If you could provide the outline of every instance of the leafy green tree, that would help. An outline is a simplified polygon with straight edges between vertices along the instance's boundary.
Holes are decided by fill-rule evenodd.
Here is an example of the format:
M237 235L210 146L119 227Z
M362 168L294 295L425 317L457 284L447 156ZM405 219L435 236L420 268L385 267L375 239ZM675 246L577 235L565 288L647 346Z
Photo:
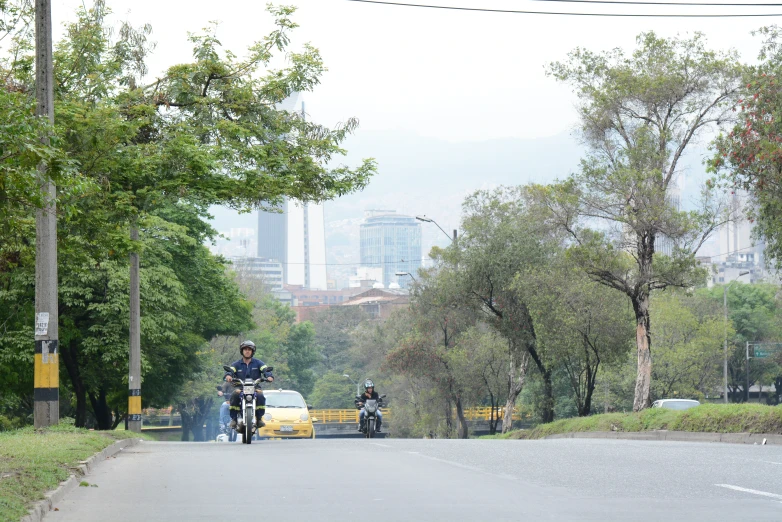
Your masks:
M316 409L349 409L354 407L355 386L348 380L344 377L342 372L332 372L323 373L316 381L312 392L307 397Z
M451 427L451 408L455 409L458 421L457 438L468 438L468 427L464 412L465 392L450 361L461 336L476 320L475 310L465 303L458 284L459 274L453 270L441 269L419 270L419 283L415 284L411 304L412 331L401 339L396 349L388 354L386 363L391 370L410 376L427 378L444 396L447 404L446 424Z
M723 355L724 319L717 314L701 317L691 305L695 296L691 298L676 292L665 292L653 297L654 306L652 315L655 325L653 337L656 348L656 361L653 373L653 397L658 398L688 397L701 398L721 388ZM732 327L728 332L729 337L733 336Z
M686 38L662 38L649 31L638 36L638 47L628 56L619 49L599 54L576 48L565 61L551 64L548 72L557 79L573 86L580 100L580 132L589 152L579 172L555 187L538 189L542 214L569 234L573 243L572 256L593 279L628 296L636 317L637 372L634 411L651 405L652 373L650 298L652 292L671 286L690 287L700 280L694 253L720 222L723 210L706 192L699 211L680 211L672 202L672 191L681 160L690 145L707 131L729 121L741 82L742 69L735 52L720 52L707 49L704 36L698 33ZM673 244L672 256L655 255L664 237Z
M770 284L746 284L736 283L731 286L728 296L729 319L735 334L729 337L729 389L732 402L742 402L746 398L746 342L759 342L776 343L782 341L782 326L779 315L780 306L777 286ZM768 364L774 364L774 360L753 359L750 363L750 387L763 378ZM700 290L701 294L722 309L723 289L720 285L709 289ZM766 375L767 380L772 381L771 376Z
M726 188L748 190L753 203L749 210L750 218L754 221L756 234L764 238L766 255L780 266L782 258L782 159L779 108L782 104L782 91L779 86L782 69L782 48L780 44L780 28L773 26L763 28L757 32L763 39L758 65L748 68L733 110L738 112L735 125L728 133L720 136L715 142L714 168L723 174Z
M350 363L350 349L352 345L352 335L361 324L370 319L368 315L358 306L340 306L338 307L330 307L323 311L313 314L311 321L315 331L315 340L318 345L323 356L323 365L326 369L335 371Z
M554 403L552 382L553 362L538 344L534 322L527 302L514 283L518 275L538 266L545 266L549 255L557 246L558 238L539 224L536 216L529 211L524 187L511 187L488 191L479 191L469 196L463 204L464 215L462 225L464 231L457 248L449 249L446 255L451 257L451 263L458 264L458 280L461 287L461 296L482 312L484 321L491 326L508 341L510 360L507 377L509 384L503 430L509 430L512 423L511 412L526 379L528 363L531 359L544 379L544 422L553 420Z
M580 417L592 414L593 398L601 365L612 364L626 356L633 336L632 319L628 307L618 300L611 290L590 280L584 272L567 260L563 252L551 257L548 265L520 275L515 284L528 302L536 330L538 343L565 375L572 392L576 412Z
M448 362L453 371L459 386L463 391L465 403L469 405L483 405L488 403L491 408L489 422L489 433L494 434L500 421L499 408L507 399L509 386L507 369L511 361L508 341L491 328L483 323L469 328L459 339L455 349L448 354Z

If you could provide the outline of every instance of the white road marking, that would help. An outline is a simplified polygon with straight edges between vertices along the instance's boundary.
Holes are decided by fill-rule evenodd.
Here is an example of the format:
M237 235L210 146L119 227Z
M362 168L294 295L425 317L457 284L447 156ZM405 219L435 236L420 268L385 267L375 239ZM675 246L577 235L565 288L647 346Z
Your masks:
M737 486L728 484L715 484L716 486L734 490L737 491L768 497L781 501L782 501L782 495L761 491Z
M388 448L392 447L391 446L379 443L371 443L371 444L382 447Z

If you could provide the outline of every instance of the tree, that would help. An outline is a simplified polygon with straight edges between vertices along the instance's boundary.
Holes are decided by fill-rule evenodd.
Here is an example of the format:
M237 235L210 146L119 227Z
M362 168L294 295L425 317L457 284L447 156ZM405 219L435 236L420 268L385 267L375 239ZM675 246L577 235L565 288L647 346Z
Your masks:
M435 390L439 390L445 398L445 416L448 427L452 425L451 408L455 409L458 421L457 438L468 438L468 427L464 412L465 391L451 364L451 357L458 344L460 336L476 321L475 311L464 300L457 283L460 274L452 270L442 269L419 270L419 282L414 285L411 307L413 331L401 340L399 346L387 356L387 365L391 370L414 377L424 377L432 383Z
M316 409L350 409L355 407L354 403L355 387L351 382L344 377L342 372L326 372L315 383L313 392L307 397Z
M528 361L532 360L544 379L544 422L553 421L554 404L552 381L553 362L537 342L535 327L527 302L514 283L518 274L537 266L545 266L549 254L557 244L558 239L537 222L537 217L529 211L524 187L505 187L492 191L477 191L464 201L463 234L457 247L447 251L453 264L458 264L459 282L465 299L473 302L483 314L485 321L507 340L510 359L507 378L509 384L502 430L507 431L512 424L511 412L526 380Z
M351 336L362 323L369 320L369 316L358 306L341 306L337 307L329 307L325 310L313 314L311 321L315 330L315 342L320 346L320 350L323 356L323 366L330 371L337 371L349 363L352 343Z
M508 367L511 363L507 340L485 324L479 324L469 328L460 338L454 350L448 354L449 365L453 370L460 388L464 390L465 402L469 404L484 404L488 401L490 407L489 430L490 434L495 434L500 421L499 406L508 398Z
M737 283L732 286L728 296L729 319L735 334L729 337L729 388L732 402L742 402L746 398L746 342L778 343L782 338L782 325L779 318L779 308L778 287L771 284L745 284ZM759 359L753 359L750 365L750 387L762 378L767 366ZM704 289L700 291L703 296L721 308L723 297L723 288L718 285L710 289ZM774 380L767 374L768 381ZM773 360L768 362L773 364Z
M142 299L161 314L143 319L141 325L154 331L142 334L148 361L142 370L151 385L149 369L161 370L177 358L149 349L168 335L167 327L191 326L213 310L203 299L210 294L194 287L200 280L176 278L187 275L179 257L159 244L175 236L175 241L198 246L216 233L204 223L209 205L221 203L242 209L274 206L287 197L308 201L328 199L363 187L374 170L374 162L369 159L356 168L331 165L344 151L340 145L358 124L353 118L333 131L277 108L293 91L308 90L316 86L324 67L316 50L308 46L300 53L287 53L287 64L277 71L266 68L275 53L287 49L293 8L272 9L278 28L260 43L251 47L247 60L222 51L213 31L193 37L194 61L172 67L152 85L140 85L149 51L149 26L136 29L122 24L113 42L104 2L96 1L92 9L79 9L77 22L67 26L65 39L58 45L55 55L58 146L77 164L90 190L63 192L57 208L68 218L60 220L61 273L72 278L65 283L73 292L70 310L61 311L60 317L73 334L66 349L82 353L70 357L79 420L83 419L85 394L92 400L100 428L116 423L125 396L97 386L92 396L85 389L93 384L83 376L79 364L90 363L85 328L91 339L112 339L111 352L125 344L126 337L114 330L128 324L121 316L129 310L115 299L126 280L121 277L122 258L136 251L153 257L142 261ZM175 351L195 364L178 370L200 372L198 357L192 357L205 336L237 331L248 312L223 277L222 264L218 270L217 293L228 300L227 312L239 312L222 327L197 325L191 336L183 333ZM32 91L30 33L24 33L12 45L15 66L6 78L26 94ZM116 369L103 371L122 381L123 359L105 357ZM196 259L207 265L216 261L196 252ZM23 216L11 222L20 230L26 225ZM91 331L87 325L99 315L102 321ZM15 280L30 283L19 270L15 269ZM145 393L145 402L154 402L162 397ZM152 285L144 286L144 264ZM107 298L105 288L119 290ZM139 240L132 239L134 229L141 232ZM205 318L226 319L220 313ZM304 329L298 340L307 340Z
M739 189L747 190L751 196L753 205L749 209L750 218L755 222L754 233L765 239L765 251L769 259L775 259L779 268L782 257L782 156L782 129L779 116L779 108L782 104L782 91L780 87L782 68L782 48L780 44L780 29L774 26L764 28L757 32L764 40L759 56L760 63L756 66L748 68L733 111L738 110L737 121L729 133L721 135L714 143L715 153L713 168L724 175L725 186L732 191Z
M699 297L691 297L675 292L663 292L654 297L652 301L654 305L652 316L655 324L654 337L657 352L654 370L653 396L657 398L686 397L700 398L721 388L722 375L724 327L722 318L718 313L700 317L692 302ZM732 327L728 333L729 337L733 336Z
M615 294L609 289L592 281L561 252L551 258L546 268L536 268L519 276L515 284L529 304L537 335L538 342L556 365L561 367L572 390L575 406L579 416L586 416L592 413L593 396L598 380L598 371L602 365L615 363L626 355L632 338L632 318L627 307L615 298Z
M620 49L599 54L582 49L571 52L567 61L550 64L548 72L557 79L573 85L580 100L580 133L590 152L577 173L556 187L538 190L549 219L570 234L573 243L572 254L593 279L622 293L630 299L636 319L637 371L634 405L635 411L651 406L652 371L650 307L650 293L671 286L689 287L699 280L694 254L702 243L720 223L721 209L706 192L700 211L680 211L672 199L672 191L682 156L705 131L729 121L740 84L742 71L735 52L720 52L707 49L704 36L698 33L689 38L661 38L650 31L637 36L638 48L628 57ZM674 245L670 256L655 255L664 237Z

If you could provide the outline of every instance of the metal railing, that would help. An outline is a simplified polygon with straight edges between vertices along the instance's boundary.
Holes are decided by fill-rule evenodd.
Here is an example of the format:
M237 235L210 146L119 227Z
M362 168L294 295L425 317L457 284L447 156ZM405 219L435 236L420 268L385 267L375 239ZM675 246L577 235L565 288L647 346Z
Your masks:
M309 412L314 422L323 423L357 423L359 419L359 410L355 409L314 409ZM471 421L490 420L492 407L475 407L464 409L466 419ZM382 408L382 413L385 421L392 418L392 408ZM505 408L494 408L494 418L503 419ZM522 420L522 416L519 412L514 411L512 417L515 420Z

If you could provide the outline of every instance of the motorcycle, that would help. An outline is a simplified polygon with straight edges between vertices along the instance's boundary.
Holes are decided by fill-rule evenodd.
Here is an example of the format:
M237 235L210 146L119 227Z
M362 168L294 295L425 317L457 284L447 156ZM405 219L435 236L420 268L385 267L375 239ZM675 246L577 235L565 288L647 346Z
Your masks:
M370 399L366 399L366 397L356 396L356 402L363 402L363 407L358 407L359 410L365 410L364 423L365 421L363 432L366 438L374 438L376 431L377 415L382 399L386 397L386 394L379 396L378 400Z
M258 390L262 389L259 385L267 379L262 378L254 380L248 378L243 380L238 378L234 368L227 366L223 366L224 370L231 374L233 387L240 389L240 409L237 419L237 424L236 431L241 434L243 444L251 444L253 435L257 432L255 414ZM273 372L273 367L268 367L266 371Z

